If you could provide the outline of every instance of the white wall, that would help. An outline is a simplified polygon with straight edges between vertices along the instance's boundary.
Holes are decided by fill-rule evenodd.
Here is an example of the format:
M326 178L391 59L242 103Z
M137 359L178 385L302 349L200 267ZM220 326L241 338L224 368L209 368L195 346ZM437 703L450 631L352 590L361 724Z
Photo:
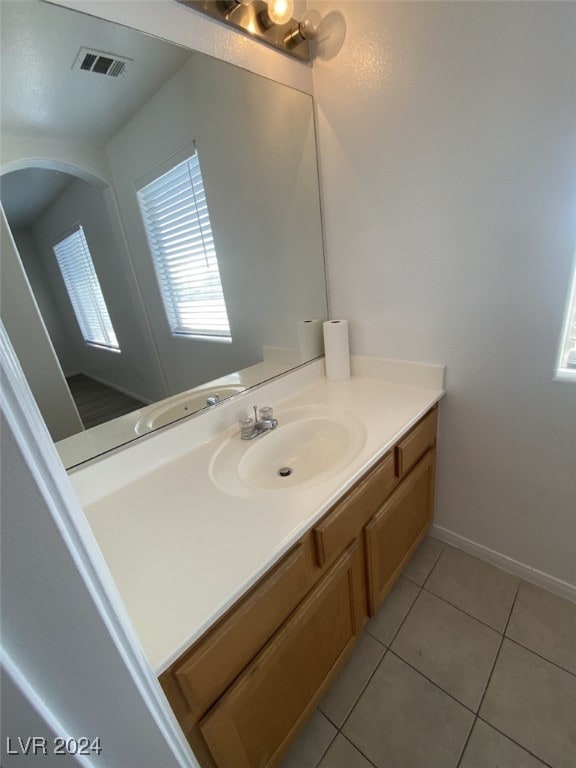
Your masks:
M320 146L331 314L350 319L352 350L356 353L446 363L448 395L442 405L438 490L437 523L448 530L569 584L576 585L576 385L552 381L575 243L576 177L574 139L576 132L576 5L572 3L393 3L351 2L335 4L347 24L346 40L338 57L315 62L314 85L320 119Z
M52 289L46 268L40 256L33 236L29 229L17 229L11 228L22 264L32 291L61 367L65 377L76 371L77 365L75 361L74 346L61 310L62 303Z
M0 255L1 275L0 279L2 320L10 336L37 402L45 420L53 440L57 441L83 430L82 423L65 381L64 376L21 263L3 211L0 205L0 237L1 251Z

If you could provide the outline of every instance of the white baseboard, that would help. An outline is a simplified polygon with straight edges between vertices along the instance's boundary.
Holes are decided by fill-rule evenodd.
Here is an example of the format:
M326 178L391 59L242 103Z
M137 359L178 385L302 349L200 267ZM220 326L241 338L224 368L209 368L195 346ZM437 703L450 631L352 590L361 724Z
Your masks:
M440 526L433 524L430 530L431 535L439 539L481 559L505 571L543 588L561 597L576 603L576 586L570 584L488 548Z

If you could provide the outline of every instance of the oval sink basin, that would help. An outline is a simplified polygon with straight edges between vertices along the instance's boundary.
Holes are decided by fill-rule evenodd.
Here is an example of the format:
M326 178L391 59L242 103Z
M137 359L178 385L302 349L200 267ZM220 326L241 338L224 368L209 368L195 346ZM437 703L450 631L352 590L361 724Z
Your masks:
M306 487L312 483L323 481L344 468L358 454L365 442L365 431L363 426L353 415L318 406L292 410L278 413L279 427L250 441L241 440L238 432L226 440L214 455L210 467L210 476L217 486L228 493L244 495L256 491L270 491L300 486Z
M240 385L224 385L220 387L208 387L204 389L189 391L168 399L157 406L150 409L136 424L136 433L145 434L150 431L167 425L192 413L207 406L207 399L218 395L222 401L242 391L246 388Z

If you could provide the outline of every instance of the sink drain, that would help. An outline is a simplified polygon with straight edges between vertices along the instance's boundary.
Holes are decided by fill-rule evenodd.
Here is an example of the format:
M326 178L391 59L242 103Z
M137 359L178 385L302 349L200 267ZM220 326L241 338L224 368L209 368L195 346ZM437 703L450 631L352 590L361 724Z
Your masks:
M287 477L291 475L293 470L289 467L283 467L278 470L277 474L281 477Z

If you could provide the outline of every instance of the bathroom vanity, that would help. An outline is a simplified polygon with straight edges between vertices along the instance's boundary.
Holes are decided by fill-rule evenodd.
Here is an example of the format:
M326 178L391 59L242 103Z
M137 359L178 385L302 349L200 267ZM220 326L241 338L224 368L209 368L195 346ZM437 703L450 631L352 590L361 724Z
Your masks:
M163 464L127 482L121 453L108 467L109 494L88 499L103 461L72 476L89 519L144 648L177 719L203 768L251 768L276 765L347 659L369 617L375 613L427 531L433 516L438 401L442 395L442 372L432 386L415 385L411 370L407 383L358 374L346 382L329 382L318 376L317 362L292 375L293 391L281 389L287 382L276 382L219 407L229 425L223 430L197 417L194 432L201 435L193 449L183 450L186 435L192 437L193 421L175 427L138 446L144 464L165 439ZM350 452L317 475L288 486L257 487L242 480L236 485L223 485L217 472L219 456L231 457L241 441L235 419L249 411L257 395L259 404L274 405L280 425L322 422L347 418L359 425L359 433L350 427ZM357 372L385 374L379 364L357 364ZM262 457L276 453L271 436L264 435L253 442L270 441ZM174 455L165 457L169 439Z
M208 632L161 675L160 682L192 746L205 765L223 768L250 768L275 764L334 678L356 642L368 615L374 614L430 526L433 512L437 410L436 406L336 503L268 574Z

